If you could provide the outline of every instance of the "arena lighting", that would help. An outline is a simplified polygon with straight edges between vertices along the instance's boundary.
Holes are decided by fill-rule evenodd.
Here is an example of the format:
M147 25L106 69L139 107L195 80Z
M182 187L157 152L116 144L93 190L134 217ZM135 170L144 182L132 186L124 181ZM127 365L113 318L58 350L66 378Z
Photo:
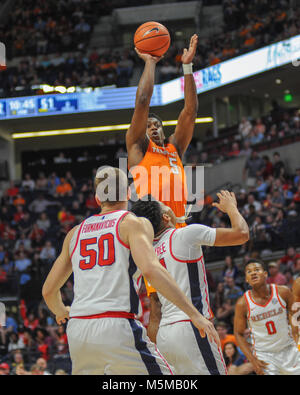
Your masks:
M88 133L99 132L111 131L122 130L127 130L131 124L120 124L118 125L111 125L95 127L79 128L71 129L53 130L39 131L33 132L13 133L12 136L13 139L31 138L38 137L48 137L60 135L67 135ZM196 118L195 123L213 123L213 117L203 117L201 118ZM177 120L171 120L167 121L163 121L163 126L171 126L177 124Z

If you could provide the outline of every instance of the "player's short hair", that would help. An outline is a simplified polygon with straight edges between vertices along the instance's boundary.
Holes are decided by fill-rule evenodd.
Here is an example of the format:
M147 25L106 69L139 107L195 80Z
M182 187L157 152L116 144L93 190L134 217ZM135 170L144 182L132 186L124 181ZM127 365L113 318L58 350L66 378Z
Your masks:
M257 263L261 265L264 271L268 271L267 265L263 260L254 258L251 258L251 259L247 261L244 265L244 272L246 271L246 267L250 264Z
M149 113L148 118L148 119L150 118L154 118L158 120L161 124L163 127L163 122L161 118L157 115L154 113Z
M153 195L146 195L140 199L133 204L131 210L136 216L140 217L144 217L148 219L151 223L153 227L155 236L161 229L162 225L162 211L160 203L151 196Z
M105 166L98 168L94 181L95 193L102 203L115 203L125 201L127 201L128 187L128 180L127 176L123 171L118 168L108 166L104 167Z

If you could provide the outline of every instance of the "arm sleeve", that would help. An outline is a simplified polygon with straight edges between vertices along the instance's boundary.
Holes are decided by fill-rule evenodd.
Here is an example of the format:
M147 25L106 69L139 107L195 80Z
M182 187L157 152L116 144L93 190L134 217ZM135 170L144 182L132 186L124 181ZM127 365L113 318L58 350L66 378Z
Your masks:
M176 237L178 237L182 243L191 247L196 248L202 245L213 246L215 242L216 236L216 229L209 227L205 225L196 224L192 224L185 227L176 232Z

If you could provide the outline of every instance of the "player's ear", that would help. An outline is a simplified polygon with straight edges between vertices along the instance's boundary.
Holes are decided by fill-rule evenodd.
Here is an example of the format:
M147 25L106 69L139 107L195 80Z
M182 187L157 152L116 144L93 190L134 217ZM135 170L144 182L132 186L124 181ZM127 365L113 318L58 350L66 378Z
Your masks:
M162 221L163 219L164 224L168 224L171 219L171 218L167 213L163 213L162 217Z
M101 202L98 196L97 195L96 193L95 195L95 199L98 205L101 206Z

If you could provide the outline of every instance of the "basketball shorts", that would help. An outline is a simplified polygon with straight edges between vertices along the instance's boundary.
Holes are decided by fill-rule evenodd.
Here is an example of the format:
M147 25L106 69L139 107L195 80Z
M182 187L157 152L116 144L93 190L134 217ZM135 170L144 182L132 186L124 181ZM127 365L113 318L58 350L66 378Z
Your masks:
M222 352L215 342L210 342L207 337L202 338L197 328L189 321L180 321L175 323L160 327L157 334L157 345L160 351L171 365L174 367L177 375L226 375L227 371Z
M72 365L72 375L170 375L174 374L173 369L159 352L155 344L150 341L146 334L146 330L139 321L133 319L121 318L79 319L73 318L69 320L67 327L67 334Z
M300 354L296 345L291 345L286 347L282 350L278 352L262 352L256 351L256 357L260 360L269 364L265 370L265 375L300 375Z

